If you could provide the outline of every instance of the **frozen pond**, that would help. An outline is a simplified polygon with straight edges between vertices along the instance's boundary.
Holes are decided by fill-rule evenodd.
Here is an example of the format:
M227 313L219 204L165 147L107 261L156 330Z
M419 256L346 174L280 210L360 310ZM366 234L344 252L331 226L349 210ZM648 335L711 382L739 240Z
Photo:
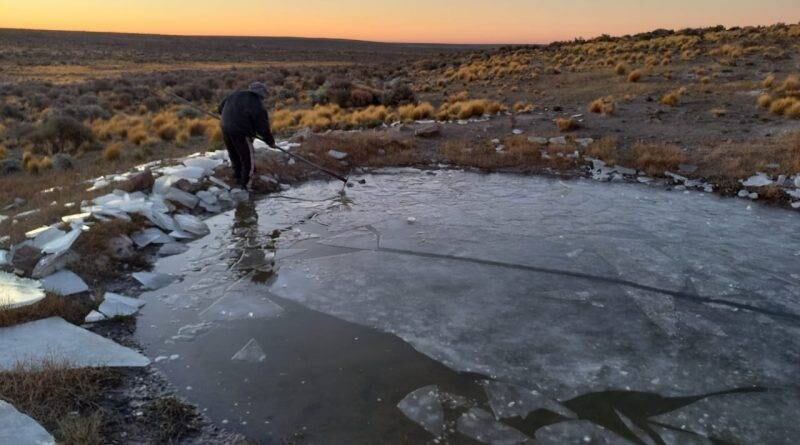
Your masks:
M350 203L337 199L338 184L311 183L208 220L212 234L191 244L187 252L160 260L155 271L182 276L182 280L141 296L148 301L138 322L137 335L149 355L188 399L198 404L213 420L263 443L422 443L439 436L451 443L653 443L792 443L800 434L800 221L795 213L700 193L672 192L650 187L506 175L396 170L364 177L366 183L347 190Z

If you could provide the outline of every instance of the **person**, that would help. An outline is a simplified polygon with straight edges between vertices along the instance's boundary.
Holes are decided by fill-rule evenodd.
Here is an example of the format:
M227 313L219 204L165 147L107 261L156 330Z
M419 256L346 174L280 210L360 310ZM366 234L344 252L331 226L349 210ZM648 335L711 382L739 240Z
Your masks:
M253 144L253 139L257 136L271 147L275 147L275 141L270 128L269 115L263 103L267 96L267 89L264 83L254 82L245 90L236 91L228 95L218 107L218 111L221 116L221 126L224 142L227 149L237 183L245 190L249 190L251 181L255 173L255 162Z

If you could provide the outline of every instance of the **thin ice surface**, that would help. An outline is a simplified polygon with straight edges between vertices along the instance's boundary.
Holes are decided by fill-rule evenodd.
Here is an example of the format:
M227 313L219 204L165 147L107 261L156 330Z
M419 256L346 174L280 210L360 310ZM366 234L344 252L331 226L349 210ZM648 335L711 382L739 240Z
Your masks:
M140 367L149 365L150 360L133 350L122 346L110 340L69 323L58 317L54 317L5 328L0 328L0 370L6 371L14 368L17 363L28 363L36 365L47 360L55 361L71 368L94 367Z
M439 397L439 388L433 384L416 390L409 394L399 402L397 406L404 415L421 426L427 431L437 437L441 436L444 431L444 412Z
M0 307L9 308L16 308L33 304L43 299L45 295L41 285L38 281L19 277L11 273L0 271Z
M492 410L497 418L525 417L531 412L538 409L545 409L571 419L576 415L558 402L543 395L538 390L532 390L515 385L496 381L486 381L484 383L490 406Z
M513 445L527 443L529 438L517 430L511 427L496 421L494 417L488 412L479 408L472 408L460 417L457 422L457 430L461 433L479 442L492 445Z
M30 417L20 412L12 405L0 399L0 444L33 445L55 445L55 439L43 427Z
M133 274L133 277L143 285L147 289L156 290L154 289L159 289L170 284L179 278L169 274L165 274L148 272L138 272Z

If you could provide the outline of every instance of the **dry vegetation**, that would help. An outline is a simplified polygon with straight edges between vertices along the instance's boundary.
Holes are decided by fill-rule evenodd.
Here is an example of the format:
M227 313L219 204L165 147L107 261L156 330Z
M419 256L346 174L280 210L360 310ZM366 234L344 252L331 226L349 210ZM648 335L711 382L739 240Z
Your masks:
M74 297L72 298L65 298L49 294L43 300L33 305L12 309L0 306L0 328L11 326L39 319L53 317L60 317L74 324L78 324L83 323L85 316L97 305L87 298Z

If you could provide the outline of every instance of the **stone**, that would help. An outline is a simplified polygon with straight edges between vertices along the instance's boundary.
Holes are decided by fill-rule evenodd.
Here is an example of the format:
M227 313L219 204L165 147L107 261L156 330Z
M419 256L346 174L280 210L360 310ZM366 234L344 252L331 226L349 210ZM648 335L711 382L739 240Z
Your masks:
M414 133L416 137L427 138L438 136L441 132L441 126L436 123L424 125L416 129Z
M7 272L0 271L0 307L5 308L16 308L34 304L45 298L45 293L41 285L38 281L20 277Z
M88 285L76 274L68 270L64 269L47 277L42 280L42 286L47 291L62 296L68 296L88 291L89 289Z
M109 240L108 242L107 251L112 258L119 259L127 259L132 257L135 253L134 244L130 237L124 235L120 235Z
M549 139L549 143L551 144L566 145L567 141L566 137L562 136L558 136L560 137L554 137Z
M57 316L0 329L0 371L10 371L19 363L28 363L34 365L47 361L57 363L69 368L102 367L143 367L149 365L150 360L136 351L122 346L111 340L74 325Z
M44 255L40 249L31 245L24 244L16 246L11 252L11 266L19 270L25 275L30 276L40 260Z
M54 437L47 432L40 424L30 417L18 411L10 404L0 399L0 444L31 445L56 445Z
M145 170L145 171L135 174L119 187L129 193L132 193L137 191L148 192L153 188L155 181L154 177L150 170Z
M57 171L65 171L70 170L74 168L75 164L73 157L65 153L58 153L52 157L53 169Z

